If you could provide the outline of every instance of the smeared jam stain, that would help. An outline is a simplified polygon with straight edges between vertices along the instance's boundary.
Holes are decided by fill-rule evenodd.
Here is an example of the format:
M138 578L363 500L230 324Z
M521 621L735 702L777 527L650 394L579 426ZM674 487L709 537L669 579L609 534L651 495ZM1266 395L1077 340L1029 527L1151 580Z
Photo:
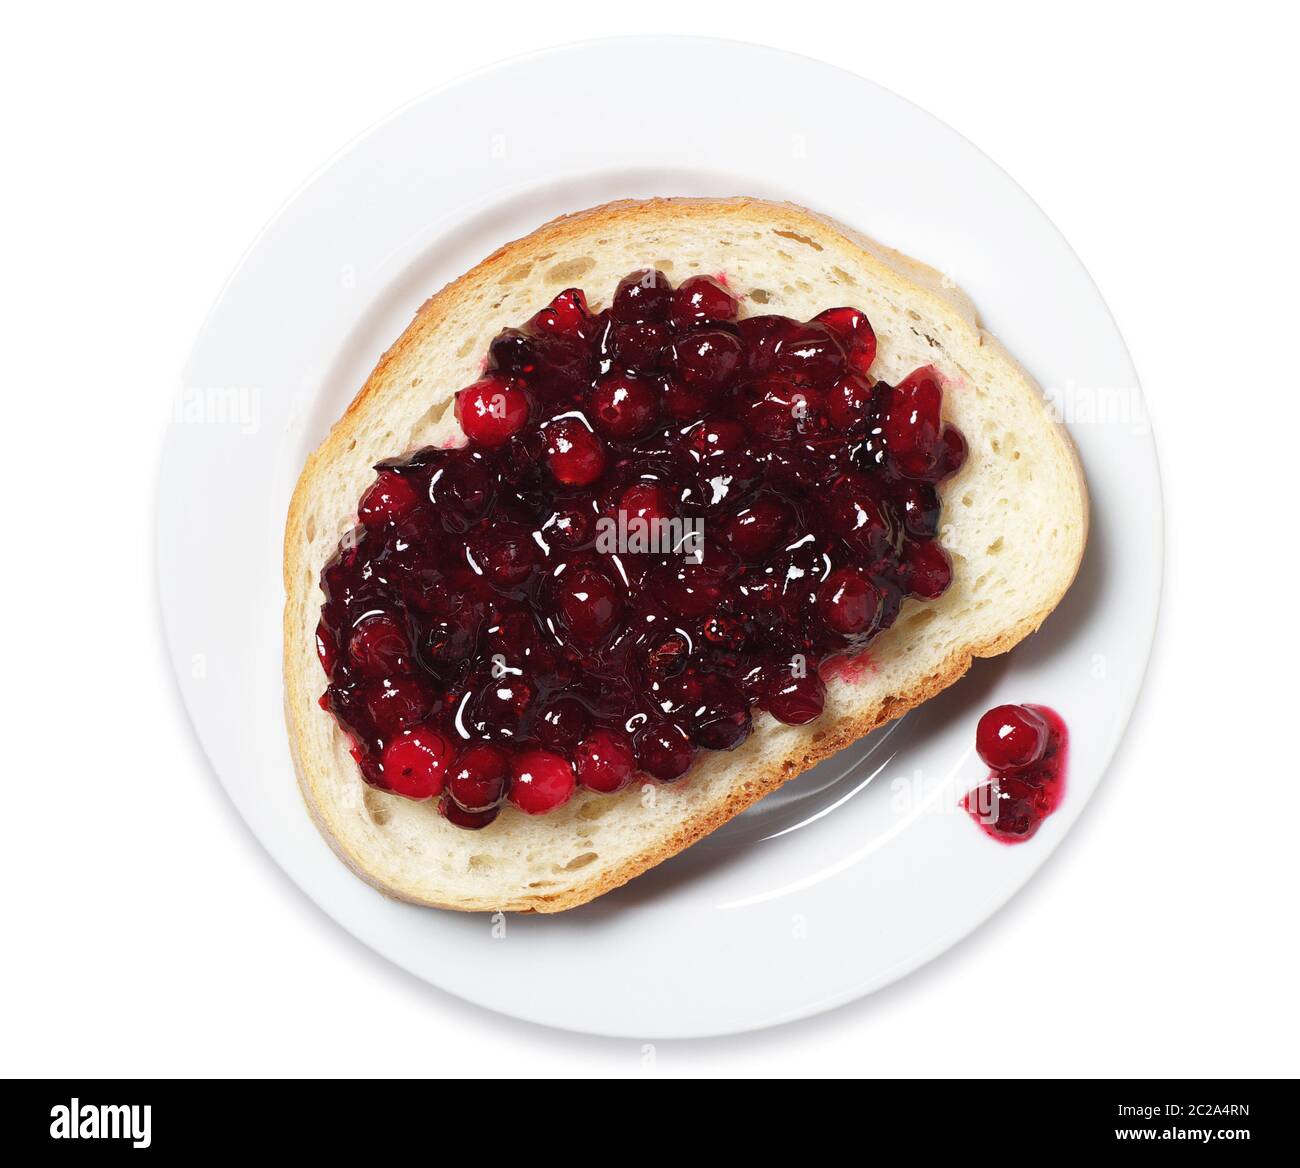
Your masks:
M853 656L841 656L831 658L824 662L821 670L823 677L833 677L855 684L878 671L878 667L869 652L864 651Z

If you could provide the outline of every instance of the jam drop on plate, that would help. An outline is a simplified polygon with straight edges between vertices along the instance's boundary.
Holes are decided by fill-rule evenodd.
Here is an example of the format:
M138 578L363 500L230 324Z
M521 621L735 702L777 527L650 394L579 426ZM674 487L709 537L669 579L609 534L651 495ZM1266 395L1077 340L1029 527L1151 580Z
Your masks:
M1065 794L1068 734L1064 721L1056 712L1042 705L1002 705L988 711L979 721L976 737L977 754L992 771L988 779L965 796L964 806L986 834L1004 843L1020 843L1033 837L1045 819L1057 809Z

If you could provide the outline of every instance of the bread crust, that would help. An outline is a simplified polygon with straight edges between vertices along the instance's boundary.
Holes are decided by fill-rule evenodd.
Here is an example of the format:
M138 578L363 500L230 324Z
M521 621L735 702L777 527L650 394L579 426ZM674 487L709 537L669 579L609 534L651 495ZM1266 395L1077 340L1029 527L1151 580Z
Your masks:
M353 438L354 422L363 408L386 390L389 372L412 350L424 347L456 306L531 255L562 251L566 245L616 231L643 216L704 217L735 216L739 223L779 211L783 221L801 223L813 234L831 231L856 245L879 271L880 279L907 285L910 294L929 300L941 315L958 317L979 346L990 346L1032 385L1032 380L992 335L981 327L969 299L932 269L805 208L743 197L731 199L663 199L617 201L554 219L524 238L508 243L424 302L409 327L388 350L320 447L309 456L293 495L286 522L284 560L286 599L284 622L285 701L290 742L301 791L310 814L333 849L352 871L387 896L419 905L468 911L558 912L589 902L684 850L791 779L944 690L967 672L974 659L1003 654L1037 629L1056 606L1077 573L1086 542L1088 515L1086 482L1073 442L1038 394L1042 421L1060 436L1061 453L1076 481L1079 531L1076 553L1060 588L1044 605L996 635L955 651L912 686L828 726L818 739L804 742L761 771L738 776L722 802L685 823L647 850L570 887L553 892L519 893L489 904L431 899L383 878L363 854L338 835L315 788L313 768L303 749L308 718L327 718L296 668L303 633L293 615L309 572L314 579L322 565L308 562L304 532L310 505L328 468Z

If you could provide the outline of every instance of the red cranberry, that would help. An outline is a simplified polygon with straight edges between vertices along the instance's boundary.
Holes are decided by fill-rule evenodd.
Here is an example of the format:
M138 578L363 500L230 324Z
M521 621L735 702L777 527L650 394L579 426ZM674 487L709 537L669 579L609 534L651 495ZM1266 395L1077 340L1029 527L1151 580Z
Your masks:
M437 673L443 664L463 662L473 653L477 639L479 625L477 617L473 610L463 610L452 613L448 619L436 621L428 626L421 647L421 662L432 672Z
M677 338L671 346L672 367L681 383L689 388L711 394L716 392L729 383L740 366L742 357L741 342L734 334L718 329L703 328L693 330Z
M673 288L667 277L660 270L642 269L627 276L618 284L610 306L610 313L614 320L625 323L633 323L645 321L656 322L661 321L667 316L673 301Z
M703 679L702 691L697 702L685 711L695 743L701 747L713 750L732 750L745 741L751 732L751 718L749 704L743 693L731 682L715 673Z
M881 555L892 536L891 524L885 511L880 487L874 480L861 473L852 472L842 475L832 483L828 496L827 521L832 531L853 547L871 556Z
M481 446L490 448L500 446L521 430L528 420L530 407L527 393L524 389L498 374L490 374L458 392L455 399L455 415L462 429L470 440Z
M773 445L767 450L764 460L765 477L771 485L789 494L803 497L817 495L820 509L824 504L828 474L834 475L827 466L819 464L794 446Z
M723 536L732 550L747 560L760 560L788 535L794 516L789 505L773 495L759 496L729 519L724 527Z
M611 439L625 440L642 436L652 428L658 416L663 389L661 384L653 380L616 371L605 375L593 387L589 396L587 412L594 428Z
M474 557L479 568L487 579L500 588L513 589L522 586L530 577L538 561L540 550L534 541L532 532L521 524L504 523L485 533L476 541Z
M416 800L428 799L442 792L446 775L455 755L455 747L449 738L432 727L418 726L395 738L384 748L382 760L384 779L389 789L398 794Z
M630 782L635 766L635 758L631 742L626 735L616 730L597 728L578 744L574 752L574 763L578 782L589 789L606 793L617 792Z
M582 289L570 288L558 294L546 308L535 314L528 324L529 331L544 335L555 335L575 339L582 339L590 335L593 321Z
M411 648L405 629L394 616L386 613L375 613L362 618L353 629L348 644L349 661L363 676L375 678L406 672Z
M669 317L670 323L679 330L688 328L704 321L718 321L725 322L734 320L738 312L738 302L717 280L708 276L700 275L688 278L679 287L673 297Z
M702 699L704 692L703 678L695 668L684 671L660 682L651 687L651 701L664 714L670 716L682 716L693 710Z
M1046 817L1055 809L1056 799L1053 791L1026 781L1013 773L1000 775L996 783L991 785L997 814L992 825L999 837L1026 838L1033 835Z
M849 374L835 382L827 394L825 411L827 419L834 428L845 433L855 426L865 422L867 409L872 397L871 387L859 375Z
M371 683L365 694L365 708L381 738L387 738L423 720L428 713L432 704L431 696L425 686L414 677L398 676Z
M488 656L502 655L509 662L518 663L519 659L535 651L539 645L539 635L531 613L521 608L505 607L485 631Z
M558 610L561 621L572 637L582 644L593 645L605 638L617 625L623 613L623 601L619 591L607 575L596 567L580 565L563 574L558 583Z
M360 521L369 527L399 520L409 514L418 506L419 497L415 489L406 478L390 470L380 471L375 482L362 497L358 510Z
M711 405L711 393L703 388L688 386L675 378L670 378L667 382L662 402L664 410L670 417L682 421L692 421L702 417Z
M1045 718L1030 706L1008 704L995 707L982 716L977 726L976 739L977 752L986 765L997 771L1025 768L1041 760L1046 752L1049 739L1049 726Z
M783 373L767 374L756 386L762 395L749 406L745 416L746 424L754 434L777 441L788 441L798 433L804 433L813 429L821 408L821 397L809 386L796 383Z
M450 532L463 533L488 510L492 503L494 491L491 477L481 462L461 452L434 470L429 483L429 497L443 526Z
M616 325L612 337L612 353L626 367L640 371L656 370L662 368L666 349L671 336L666 325L651 321Z
M449 585L443 573L434 568L414 570L400 586L402 599L411 611L424 617L437 617L443 615L452 601Z
M541 532L544 541L561 549L572 550L582 545L590 538L593 521L588 512L576 506L567 506L553 512L542 525Z
M927 600L934 600L943 594L951 584L952 576L951 558L943 547L935 540L916 543L910 543L904 548L903 563L903 575L911 595Z
M537 343L518 329L504 329L489 343L487 364L489 369L515 374L529 374L535 371L539 360Z
M598 438L578 419L566 417L552 423L545 430L548 465L555 480L562 484L573 486L590 486L603 472L606 461L605 452Z
M941 450L935 475L936 481L943 481L956 474L965 463L968 453L968 448L964 436L956 426L945 425L941 435Z
M629 521L633 519L643 520L649 523L672 519L675 513L672 496L662 484L651 482L637 482L628 487L621 496L619 502L619 510L623 512Z
M517 754L512 765L512 781L509 793L509 800L521 810L529 814L544 814L564 804L572 796L575 786L574 769L563 756L546 750L532 749Z
M673 630L653 636L645 646L642 658L642 667L646 677L653 682L670 676L680 671L684 666L690 651L689 641L685 634L678 630Z
M865 573L853 568L841 568L831 572L822 586L819 595L819 608L823 618L830 627L841 634L852 636L868 631L879 617L883 605L880 593Z
M934 470L939 454L941 389L934 371L927 367L911 374L889 392L883 428L888 455L900 472L909 477L924 478Z
M723 454L745 452L750 440L743 427L736 421L714 419L702 422L689 430L686 435L688 449L697 460L707 460Z
M866 377L876 354L877 342L874 332L865 314L850 306L825 310L813 319L823 324L836 336L844 350L849 370L861 377Z
M512 672L499 677L493 675L483 679L466 710L461 716L462 722L467 722L472 733L482 738L494 740L513 740L519 738L523 730L524 717L535 697L535 690L526 678Z
M484 812L496 807L504 800L509 779L509 758L503 749L487 743L474 743L464 749L448 773L447 792L460 809L467 812Z
M534 729L535 736L546 749L569 754L585 733L590 723L590 717L581 704L574 698L562 696L551 701L537 717Z
M672 722L652 721L643 726L635 733L634 744L637 763L641 770L661 781L670 782L678 779L688 771L694 758L694 748L684 731Z
M716 614L705 618L702 627L703 638L710 644L733 651L738 650L743 646L746 636L743 624L734 618L721 614Z
M784 665L768 679L763 691L763 702L767 710L779 721L793 725L803 725L815 720L822 713L825 697L825 687L816 669L808 664L804 673L797 672Z
M933 486L927 483L904 481L897 485L894 497L905 531L916 540L929 540L937 534L941 513L939 497Z
M774 368L795 377L805 384L819 386L828 386L844 374L845 366L844 352L834 334L824 324L810 323L789 330L778 338L773 348Z
M778 341L793 330L799 327L798 322L783 316L766 314L746 318L738 322L738 328L746 353L746 368L752 376L761 376L772 371L775 363L774 349Z
M444 796L439 804L439 813L455 826L471 830L477 830L486 827L499 816L500 808L496 807L480 812L465 811L448 796Z
M713 612L718 608L723 594L725 581L723 571L711 563L696 563L682 562L671 565L661 582L661 600L680 615L691 617L703 616Z

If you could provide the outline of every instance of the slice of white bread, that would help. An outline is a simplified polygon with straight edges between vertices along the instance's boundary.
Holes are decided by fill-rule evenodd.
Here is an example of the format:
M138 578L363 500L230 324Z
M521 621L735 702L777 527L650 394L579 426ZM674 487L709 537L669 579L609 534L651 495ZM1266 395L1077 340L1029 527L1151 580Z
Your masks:
M739 198L726 200L667 199L612 203L559 219L504 247L427 301L308 463L293 496L286 528L284 665L289 733L303 794L315 821L341 858L373 886L400 899L457 910L559 911L587 902L681 851L785 782L961 678L974 658L1001 654L1039 627L1072 582L1084 550L1088 521L1086 489L1074 447L1029 376L981 325L970 301L934 270L797 206ZM414 802L367 787L332 716L316 704L326 682L314 650L321 568L352 523L376 461L422 446L447 444L460 434L452 409L454 391L476 379L489 341L502 327L518 325L565 287L582 286L594 310L604 307L621 277L641 267L659 267L676 283L692 273L723 274L747 315L768 312L804 319L844 303L866 311L880 341L873 374L893 382L920 365L933 364L945 375L944 415L959 426L971 447L966 465L943 489L942 542L954 557L954 583L937 602L906 601L896 624L871 644L869 668L828 680L825 713L810 725L792 728L756 712L752 737L731 753L703 752L686 779L647 794L636 786L610 797L581 790L563 808L534 818L509 807L485 830L463 830L440 818L434 801Z

